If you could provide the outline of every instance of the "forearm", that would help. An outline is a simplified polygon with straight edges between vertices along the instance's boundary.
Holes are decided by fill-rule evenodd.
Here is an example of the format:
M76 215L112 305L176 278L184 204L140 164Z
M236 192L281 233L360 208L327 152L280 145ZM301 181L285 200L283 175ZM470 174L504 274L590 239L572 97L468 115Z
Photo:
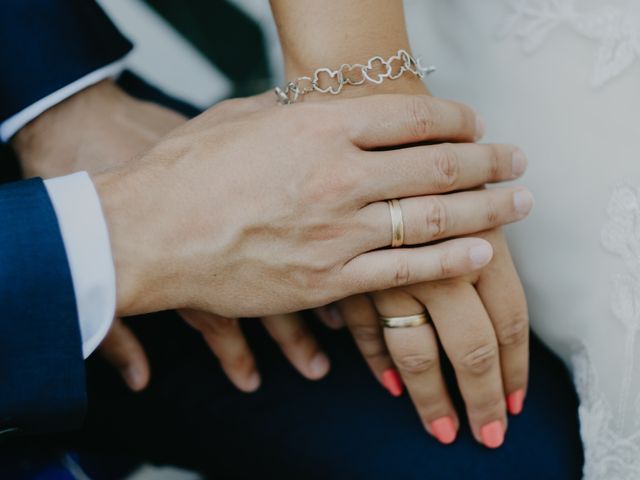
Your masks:
M339 0L330 0L320 3L310 0L270 0L281 41L284 55L286 79L291 79L304 75L309 75L319 67L337 68L344 63L364 63L370 58L377 55L387 58L393 55L401 48L411 52L406 27L402 0L353 0L346 2ZM383 93L401 92L406 93L428 93L424 83L414 75L406 74L396 80L388 80L379 85L350 86L344 89L340 96L360 96L378 92ZM314 99L319 99L320 95L314 94Z

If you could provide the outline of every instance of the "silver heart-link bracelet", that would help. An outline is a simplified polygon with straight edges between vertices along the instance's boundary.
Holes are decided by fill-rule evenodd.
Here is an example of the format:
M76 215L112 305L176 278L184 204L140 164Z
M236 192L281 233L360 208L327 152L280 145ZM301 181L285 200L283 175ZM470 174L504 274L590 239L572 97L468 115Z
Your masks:
M386 59L380 56L374 56L369 59L366 64L343 64L336 71L325 67L316 69L311 76L302 76L292 81L288 82L284 88L276 87L275 92L280 104L294 104L303 96L309 93L316 92L326 94L338 95L346 85L357 86L367 83L380 84L387 80L396 80L406 73L412 74L420 78L435 72L435 66L424 67L420 64L420 60L415 58L405 50L401 49L394 55Z

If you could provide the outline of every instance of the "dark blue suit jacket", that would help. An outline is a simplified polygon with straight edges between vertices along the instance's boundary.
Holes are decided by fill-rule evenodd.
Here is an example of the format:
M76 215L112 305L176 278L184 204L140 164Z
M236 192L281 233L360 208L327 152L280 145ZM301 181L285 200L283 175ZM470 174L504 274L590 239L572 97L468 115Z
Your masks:
M0 63L2 70L0 77L0 122L39 100L93 71L123 57L131 48L129 41L121 35L97 4L92 0L3 0L0 6Z
M62 238L54 211L42 181L34 179L0 187L0 433L11 431L40 432L71 429L80 425L85 411L85 379L77 312L72 281ZM122 37L97 5L91 0L6 0L2 2L0 17L0 64L3 68L0 78L0 121L5 120L37 101L95 70L123 57L132 46Z

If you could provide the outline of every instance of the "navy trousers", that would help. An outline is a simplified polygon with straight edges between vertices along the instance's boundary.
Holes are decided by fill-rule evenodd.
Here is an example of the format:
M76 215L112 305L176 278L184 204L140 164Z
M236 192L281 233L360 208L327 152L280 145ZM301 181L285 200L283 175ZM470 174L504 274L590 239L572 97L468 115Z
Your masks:
M239 393L228 381L200 337L173 314L132 319L131 324L145 341L152 360L152 383L143 394L129 393L114 373L97 359L89 363L89 422L80 440L83 446L102 451L113 449L158 461L176 463L203 471L211 478L352 479L447 479L580 479L582 454L577 417L577 403L572 384L561 362L534 338L532 343L530 388L524 411L519 417L510 417L505 445L497 450L488 450L474 441L465 420L455 444L444 447L424 431L407 395L394 399L372 378L347 331L334 332L310 323L332 361L332 372L322 381L312 382L301 377L287 362L255 320L244 324L263 376L263 386L254 394ZM446 366L446 374L454 390L451 368Z

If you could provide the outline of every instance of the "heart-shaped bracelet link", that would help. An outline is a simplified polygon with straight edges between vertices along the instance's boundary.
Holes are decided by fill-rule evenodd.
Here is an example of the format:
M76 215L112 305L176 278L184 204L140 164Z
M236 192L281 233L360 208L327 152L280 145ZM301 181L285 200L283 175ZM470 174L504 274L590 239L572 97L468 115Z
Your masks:
M325 94L338 95L346 85L357 86L362 85L368 82L377 85L381 84L386 80L395 80L401 77L407 72L421 78L436 71L434 66L425 68L420 64L420 60L415 58L405 50L401 49L394 55L386 59L378 55L372 57L364 64L343 64L336 71L326 67L319 68L314 71L312 76L302 76L290 82L283 88L276 87L275 91L279 103L284 104L296 103L302 96L314 92Z

